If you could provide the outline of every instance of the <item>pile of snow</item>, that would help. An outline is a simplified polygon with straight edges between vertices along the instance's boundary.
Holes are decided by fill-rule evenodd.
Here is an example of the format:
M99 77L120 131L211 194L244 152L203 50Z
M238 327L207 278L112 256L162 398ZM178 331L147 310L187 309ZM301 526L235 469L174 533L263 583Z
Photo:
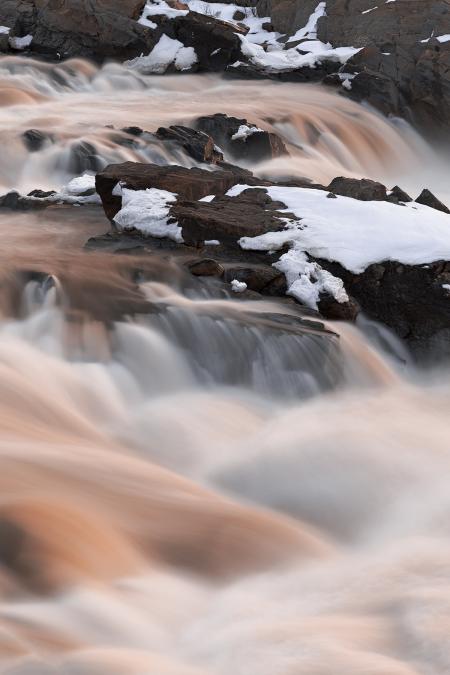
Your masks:
M248 137L256 133L262 133L263 130L255 126L240 125L237 132L231 136L231 140L241 140L245 141Z
M154 188L136 191L125 188L120 188L122 195L122 208L113 219L119 229L124 230L136 229L145 235L160 238L168 238L178 243L183 243L181 229L177 223L168 223L170 205L176 201L177 195L171 192Z
M139 21L140 24L154 29L157 25L152 21L150 17L155 16L165 16L168 18L174 18L178 16L185 16L188 12L188 10L180 10L171 8L164 0L154 0L146 3Z
M125 63L130 69L135 69L144 74L162 74L166 72L167 68L173 64L177 70L182 71L189 70L198 60L194 48L190 47L186 47L179 41L171 38L163 34L153 49L148 55L137 57Z
M9 43L12 48L18 50L23 50L30 46L31 42L32 44L33 36L31 35L27 35L23 37L9 37Z
M61 187L59 191L54 192L45 197L32 196L28 195L26 199L32 201L43 202L47 202L51 204L71 204L77 206L85 204L101 204L100 196L96 193L95 182L95 175L86 173L81 176L76 177L70 180L68 184Z
M81 176L75 177L66 185L61 188L60 191L45 199L52 202L78 205L85 204L101 204L100 196L95 192L95 175L86 173Z
M317 40L317 26L319 18L326 16L326 2L321 1L316 8L309 18L306 25L302 28L297 31L290 39L293 41L300 40L306 38L309 40Z
M9 33L11 29L9 27L5 26L0 26L0 35L3 34L9 34Z
M417 265L429 263L441 259L450 260L450 215L414 202L402 206L380 201L360 201L346 197L328 198L325 191L306 188L283 187L273 186L266 189L272 200L283 202L287 208L279 213L294 214L295 220L285 217L285 228L278 232L271 232L255 237L242 237L239 242L242 249L270 251L279 250L287 244L291 245L290 250L282 256L275 266L285 273L288 285L288 293L296 297L303 303L315 308L321 292L327 291L339 302L345 302L347 298L342 282L324 270L316 263L308 262L307 253L313 257L337 262L353 273L361 273L372 264L384 261L397 261L404 264ZM227 192L228 196L235 196L250 186L238 185Z
M421 43L427 43L431 40L433 39L437 39L442 44L450 41L450 34L444 34L446 35L439 36L435 36L433 35L429 38L422 40L421 39Z
M251 43L244 36L240 35L242 53L249 58L249 61L259 68L270 72L294 70L304 67L315 68L323 62L328 61L336 62L342 64L346 63L353 55L357 53L361 49L350 47L343 47L333 48L330 44L326 44L319 41L308 41L296 47L284 50L276 50L266 51L259 45ZM303 51L308 53L303 54Z
M303 40L299 45L289 48L280 39L286 36L278 32L265 30L263 26L270 23L270 17L257 17L255 8L223 3L207 2L200 0L186 0L184 4L192 11L216 18L236 26L240 23L249 29L245 36L238 32L241 43L241 51L255 67L268 72L289 71L304 67L314 68L324 61L331 61L343 64L360 49L352 47L333 48L331 44L317 40L317 21L326 14L326 2L320 1L305 26L297 31L288 41L292 42ZM131 67L135 67L145 73L163 73L170 64L175 62L175 67L179 70L188 70L197 60L197 56L191 63L189 54L182 57L189 65L180 68L176 61L175 47L172 43L176 43L179 48L187 49L180 43L167 37L161 45L161 40L149 56L143 56L128 63ZM139 22L147 27L156 28L156 24L151 20L151 16L164 15L170 18L187 15L187 10L174 9L164 0L149 0L146 4ZM245 17L237 21L233 18L238 10ZM232 65L237 67L243 64L239 61ZM210 56L220 51L215 49Z
M247 284L236 279L231 280L231 288L233 292L237 293L241 293L247 290Z
M82 195L87 192L94 190L95 192L95 175L85 173L81 176L76 177L71 180L64 189L68 194L75 195Z

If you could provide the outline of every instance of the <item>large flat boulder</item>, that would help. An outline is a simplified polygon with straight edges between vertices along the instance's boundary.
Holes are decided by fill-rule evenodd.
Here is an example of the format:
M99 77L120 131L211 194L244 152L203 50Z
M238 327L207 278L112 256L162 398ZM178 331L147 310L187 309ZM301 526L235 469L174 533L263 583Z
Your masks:
M274 208L281 205L273 203L264 189L246 189L236 197L218 196L210 202L178 202L171 210L171 216L176 219L182 230L183 239L186 244L196 246L202 245L206 240L215 240L237 248L239 237L246 236L252 237L271 231L281 230L284 226L284 222Z
M240 174L230 169L211 171L195 168L188 169L177 165L162 166L129 162L114 164L110 165L96 175L96 189L101 198L106 215L111 221L121 207L121 197L114 193L114 188L119 184L123 187L133 190L144 190L150 188L156 188L177 194L179 199L196 201L208 195L213 195L223 194L233 186L240 181Z
M233 117L222 113L218 113L213 115L203 116L197 119L195 123L198 129L212 137L219 146L229 153L233 160L242 160L252 162L257 162L271 159L289 154L282 139L276 134L260 129L245 119Z

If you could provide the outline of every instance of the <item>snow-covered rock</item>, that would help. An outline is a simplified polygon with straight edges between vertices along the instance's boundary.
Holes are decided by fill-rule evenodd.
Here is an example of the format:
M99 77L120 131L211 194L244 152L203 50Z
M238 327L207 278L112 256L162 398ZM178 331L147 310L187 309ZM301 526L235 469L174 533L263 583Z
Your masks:
M179 71L186 71L191 69L198 59L195 50L191 47L186 47L178 40L173 39L163 34L151 52L145 56L140 56L127 62L126 65L131 69L135 69L142 73L147 74L155 73L160 74L165 73L168 68L172 66Z
M158 238L168 238L178 243L183 243L181 229L177 223L169 223L169 208L176 201L177 195L167 191L154 188L143 190L131 190L122 188L122 208L114 217L114 221L119 230L137 230L145 236L152 236Z

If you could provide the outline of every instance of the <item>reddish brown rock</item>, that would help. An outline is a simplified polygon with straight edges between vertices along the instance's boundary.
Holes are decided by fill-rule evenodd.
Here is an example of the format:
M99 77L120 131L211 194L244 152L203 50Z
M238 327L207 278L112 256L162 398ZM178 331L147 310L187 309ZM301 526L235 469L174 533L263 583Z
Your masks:
M188 169L177 165L169 166L162 166L129 162L114 164L110 165L96 175L96 189L101 198L106 215L111 221L121 207L121 197L113 195L114 187L119 183L131 190L143 190L149 188L156 188L175 193L183 200L198 200L209 194L223 194L239 181L239 175L234 173L230 170L214 171L208 171L197 168Z

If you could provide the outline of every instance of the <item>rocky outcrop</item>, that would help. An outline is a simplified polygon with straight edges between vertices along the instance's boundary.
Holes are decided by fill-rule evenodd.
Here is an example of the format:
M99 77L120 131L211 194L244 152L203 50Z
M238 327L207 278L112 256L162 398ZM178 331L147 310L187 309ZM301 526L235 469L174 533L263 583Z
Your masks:
M318 37L325 42L329 41L336 46L350 45L362 48L341 70L355 74L348 95L358 99L364 98L384 112L405 116L423 126L439 126L443 129L450 129L450 41L440 41L438 37L450 34L450 0L397 0L393 2L376 4L369 0L328 0L326 17L320 19L318 25Z
M329 184L328 189L331 193L356 199L362 201L382 201L387 199L387 191L385 186L378 182L367 179L357 179L342 177L337 177Z
M194 246L201 246L207 240L215 240L236 247L241 236L256 236L270 231L282 229L284 224L275 210L279 206L273 202L264 190L252 189L242 191L238 197L217 196L210 202L191 201L187 202L179 201L170 211L171 215L182 229L183 238L186 244Z
M260 17L270 17L272 26L275 31L292 35L299 29L304 27L307 23L308 19L318 5L318 0L258 0L257 7L257 12Z
M246 283L247 293L284 296L287 287L284 275L271 265L278 261L284 251L244 250L239 243L240 237L251 237L284 230L287 218L298 221L301 215L287 214L285 204L273 201L264 187L250 187L265 183L249 174L242 177L234 168L212 171L125 163L108 167L97 175L97 189L108 217L112 219L121 206L121 199L112 193L118 181L132 189L155 187L177 193L180 197L169 207L167 224L176 222L181 229L183 243L157 239L154 246L175 249L180 247L197 255L186 264L193 276L212 276L228 284L234 281ZM431 355L450 356L450 262L444 261L414 265L382 260L358 274L351 272L338 263L309 256L306 260L319 266L313 274L325 270L344 283L348 301L342 301L325 286L320 291L317 308L326 319L354 321L360 311L393 329L421 360ZM341 195L353 200L393 202L401 218L405 203L412 199L398 186L388 192L385 186L374 181L337 177L326 188L317 184L314 189L327 191L329 196ZM112 230L110 234L90 242L90 246L103 246L111 250L135 251L137 246L145 250L149 246L143 233L123 233ZM425 190L416 202L447 212L447 207ZM251 185L234 197L224 194L233 185L241 182ZM208 201L199 201L204 195L217 195Z
M132 190L144 190L150 188L156 188L175 193L181 200L198 200L210 194L223 194L240 180L240 175L228 169L215 171L208 171L197 168L188 169L177 165L169 166L163 166L126 162L126 163L110 165L96 175L96 189L101 198L106 215L111 220L121 208L121 197L112 193L117 184Z
M450 214L450 209L444 204L428 189L424 189L416 200L417 203L425 205L445 213Z
M159 35L163 33L169 37L178 40L186 47L192 47L195 51L197 59L195 70L217 72L222 71L230 64L242 58L241 45L238 33L246 34L247 30L241 29L237 26L217 19L211 16L190 11L186 16L178 16L173 19L164 18L159 22L157 34L159 40ZM158 20L152 16L152 21Z
M390 327L410 348L419 359L450 357L450 262L441 261L426 265L406 265L395 262L385 262L374 264L358 275L353 274L338 264L320 260L320 265L343 280L348 294L356 299L366 315ZM319 305L322 312L324 306Z
M148 53L153 47L155 43L153 33L135 21L144 6L144 0L95 0L95 12L91 0L4 0L0 7L0 25L10 26L12 36L32 35L33 39L30 49L36 53L62 58L81 56L92 58L99 61L109 58L123 61L142 53Z
M195 123L197 128L212 137L219 146L229 153L232 159L236 161L242 160L252 162L258 162L289 154L281 138L273 133L262 130L246 120L228 116L221 113L198 118Z
M168 128L160 127L156 133L156 138L166 141L172 142L183 148L185 152L197 161L214 164L223 161L223 155L219 148L215 145L213 138L202 132L187 127L175 125Z

